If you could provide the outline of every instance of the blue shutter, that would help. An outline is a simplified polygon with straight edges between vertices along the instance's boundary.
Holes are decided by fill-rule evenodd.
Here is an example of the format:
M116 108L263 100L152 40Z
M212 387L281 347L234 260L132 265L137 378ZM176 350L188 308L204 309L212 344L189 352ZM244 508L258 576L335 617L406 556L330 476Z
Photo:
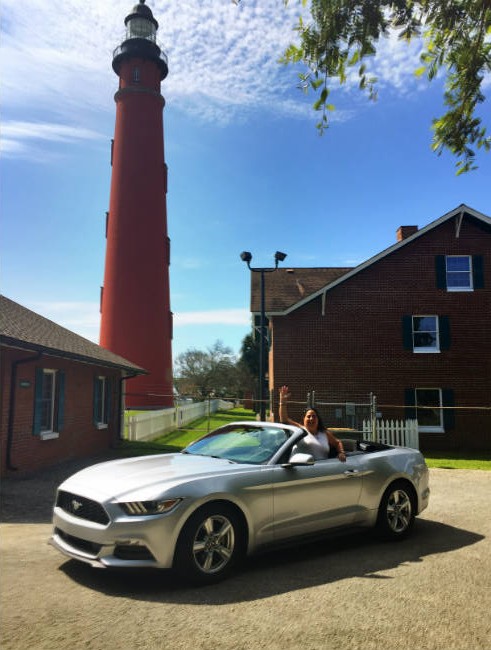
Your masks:
M408 315L402 316L402 331L403 343L404 349L413 351L413 345L412 316Z
M405 396L405 419L416 419L417 415L416 406L416 395L414 389L409 388L404 390Z
M96 427L98 423L98 415L100 411L99 404L100 406L100 398L99 381L97 376L95 376L93 382L93 422Z
M107 378L106 381L106 421L109 425L111 419L112 395L112 383L111 379Z
M42 368L36 368L35 375L34 407L33 422L33 435L39 435L41 431L42 403L43 377L44 373Z
M56 377L58 384L57 388L58 392L58 399L57 420L56 427L58 432L62 431L64 424L64 413L65 391L65 373L62 371L58 371Z
M473 289L484 289L484 271L483 256L479 255L474 255L472 258L473 284Z
M444 255L436 255L435 258L436 285L438 289L447 289L446 272L446 259Z
M439 316L439 326L440 350L444 351L449 349L451 344L450 324L450 320L448 316Z
M452 389L444 388L442 391L442 406L447 408L443 408L443 417L444 427L445 431L451 430L455 428L455 410L447 407L454 407L455 405L454 392Z

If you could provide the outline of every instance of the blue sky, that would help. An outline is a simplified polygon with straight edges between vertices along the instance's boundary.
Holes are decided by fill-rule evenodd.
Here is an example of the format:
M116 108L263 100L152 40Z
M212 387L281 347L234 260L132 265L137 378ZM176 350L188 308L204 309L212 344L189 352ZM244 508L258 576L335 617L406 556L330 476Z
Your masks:
M245 0L238 6L229 0L147 0L160 25L158 37L169 58L169 75L163 83L166 162L169 168L168 225L171 242L171 307L174 313L173 357L190 348L206 349L219 339L238 353L243 338L250 331L250 276L239 256L244 249L253 252L253 265L270 266L276 249L287 253L286 267L354 266L393 244L399 225L423 226L463 203L491 216L491 154L480 156L478 171L456 178L455 161L448 154L438 157L431 152L431 118L442 114L442 88L440 80L430 85L412 74L419 65L420 44L408 46L388 37L370 66L379 79L379 100L372 104L357 89L353 79L330 95L336 108L331 126L322 138L315 129L317 117L311 109L313 98L297 90L297 71L276 61L294 37L292 29L302 5L292 0L286 10L281 0ZM1 293L97 343L99 335L99 293L103 278L105 246L104 225L109 202L110 142L114 131L116 76L111 69L112 51L123 39L125 18L134 4L133 0L65 0L55 7L44 0L2 0L1 51ZM491 82L485 82L488 116Z

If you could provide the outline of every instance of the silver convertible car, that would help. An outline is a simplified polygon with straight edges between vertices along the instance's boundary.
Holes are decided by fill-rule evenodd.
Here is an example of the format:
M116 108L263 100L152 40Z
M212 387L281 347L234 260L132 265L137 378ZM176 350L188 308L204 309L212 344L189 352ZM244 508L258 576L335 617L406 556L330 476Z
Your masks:
M89 467L73 475L59 486L54 507L52 545L69 557L99 567L141 567L174 568L180 576L195 583L212 583L226 576L242 557L277 544L297 542L337 529L376 526L385 538L402 539L410 532L416 515L426 508L429 500L428 470L420 451L370 442L343 441L347 454L346 463L334 458L315 460L302 441L307 432L296 426L259 422L237 422L217 429L192 444L181 452L110 461Z

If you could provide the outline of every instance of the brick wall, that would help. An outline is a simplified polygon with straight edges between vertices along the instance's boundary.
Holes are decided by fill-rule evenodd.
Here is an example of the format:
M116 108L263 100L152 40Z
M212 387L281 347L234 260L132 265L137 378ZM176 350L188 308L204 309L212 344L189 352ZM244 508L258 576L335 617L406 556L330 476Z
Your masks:
M327 293L323 316L321 296L285 316L275 316L272 320L271 387L276 397L279 386L289 384L293 400L304 400L308 391L313 390L326 401L366 401L370 391L377 396L379 410L384 418L404 417L405 388L448 388L454 391L456 409L454 428L443 433L421 433L422 448L491 449L491 412L468 407L491 406L491 231L477 220L465 218L457 239L454 220L449 220L368 267ZM451 344L448 350L432 354L417 354L403 348L402 319L404 315L444 315L450 318ZM483 255L485 280L484 289L467 292L450 292L436 288L435 255ZM292 405L291 417L301 417L300 405Z
M7 449L11 388L11 365L14 360L32 357L32 353L3 348L0 380L1 396L1 473L15 475L31 472L40 468L50 466L67 459L92 455L107 449L117 440L119 423L118 398L120 371L54 357L43 356L38 360L18 365L15 398L15 411L11 438L10 463L16 470L9 471L7 467L8 456ZM44 440L33 433L35 370L40 367L64 371L65 377L64 421L58 439ZM108 428L98 429L93 422L93 382L96 375L103 375L111 379L112 387L111 414Z

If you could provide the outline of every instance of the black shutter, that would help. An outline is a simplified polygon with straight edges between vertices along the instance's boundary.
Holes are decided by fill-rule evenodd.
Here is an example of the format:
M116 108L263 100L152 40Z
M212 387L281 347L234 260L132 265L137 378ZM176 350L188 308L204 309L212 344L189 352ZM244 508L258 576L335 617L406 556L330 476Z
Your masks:
M443 411L443 417L444 427L445 431L451 430L455 428L455 412L454 408L450 408L455 406L454 391L451 389L445 388L447 389L442 389L442 404L444 408Z
M402 318L402 329L403 345L405 350L414 350L413 343L413 332L412 315L404 315Z
M405 419L416 419L417 415L416 410L416 395L414 389L407 388L404 392L405 396L404 400L405 406Z
M439 336L440 350L443 351L450 349L451 342L450 325L450 320L448 316L439 316Z
M473 289L484 289L484 271L483 256L479 255L474 255L472 258L473 284Z
M435 258L436 283L437 288L447 290L446 273L446 260L444 255L436 255Z

